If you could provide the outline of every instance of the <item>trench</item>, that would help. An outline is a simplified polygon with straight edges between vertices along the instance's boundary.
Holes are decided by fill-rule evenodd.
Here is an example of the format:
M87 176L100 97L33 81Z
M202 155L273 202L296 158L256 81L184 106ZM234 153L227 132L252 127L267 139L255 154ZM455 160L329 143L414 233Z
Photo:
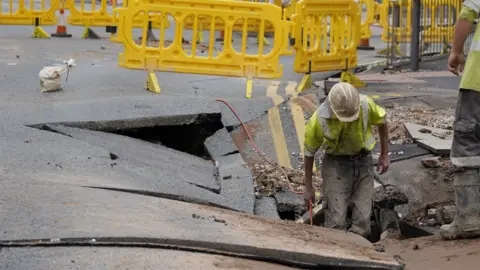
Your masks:
M109 132L116 134L130 137L162 145L169 148L209 160L211 159L204 145L205 140L223 127L220 116L215 114L213 115L199 115L196 120L188 124L174 125L163 125L121 129L117 129Z
M65 136L74 137L58 130L54 126L61 125L86 130L96 131L120 135L137 139L164 146L181 152L199 157L208 160L212 160L204 144L208 137L212 136L215 132L224 127L221 118L221 114L198 114L192 121L191 119L183 121L177 119L161 118L153 120L153 125L150 120L140 119L133 121L114 121L105 123L101 122L63 123L30 125L30 127L59 134ZM114 152L110 154L112 160L119 158Z

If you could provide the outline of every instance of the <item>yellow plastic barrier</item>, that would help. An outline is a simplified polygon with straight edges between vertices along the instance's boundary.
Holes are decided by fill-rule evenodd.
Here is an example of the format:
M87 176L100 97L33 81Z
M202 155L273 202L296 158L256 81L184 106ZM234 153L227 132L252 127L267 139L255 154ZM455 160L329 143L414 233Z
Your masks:
M59 6L59 0L50 0L48 5L45 0L42 0L38 3L32 0L28 1L30 4L26 4L27 1L23 0L10 0L6 3L0 0L0 25L31 25L35 26L33 36L35 38L47 38L50 36L39 26L44 25L53 25L57 24L57 17L55 13Z
M361 22L361 27L360 38L363 39L369 39L372 37L372 33L370 27L374 22L375 20L375 4L374 0L358 0L359 11L362 15ZM363 15L363 7L367 8L366 9L366 13L364 17Z
M149 0L149 3L139 1L130 3L128 8L118 8L118 37L115 41L123 43L125 52L119 55L119 66L131 69L149 70L149 78L146 86L148 90L159 93L160 89L153 72L157 71L226 76L243 77L247 78L247 97L251 96L252 78L281 78L283 67L278 63L281 55L293 53L288 50L288 35L292 24L282 20L282 8L270 4L235 1L211 0ZM148 44L144 35L139 45L134 41L131 34L135 18L148 16L152 14L161 15L167 14L173 17L175 26L175 36L172 43L168 44L165 38L165 28L163 24L160 30L160 38L157 44ZM269 53L264 53L264 44L259 42L256 54L246 50L253 48L247 48L247 22L260 20L260 37L264 34L264 25L269 24L273 25L275 32L273 44ZM210 34L208 40L209 47L197 52L198 31L199 18L210 18ZM193 16L194 23L191 50L187 50L183 47L182 40L185 20ZM215 24L216 20L222 20L225 26L224 30L225 34L224 45L219 52L215 47ZM243 21L241 48L234 48L232 42L233 28L237 21ZM147 30L146 20L143 27L143 33L145 34Z
M115 14L113 10L121 6L117 6L116 1L112 1L112 7L107 6L110 0L102 0L97 4L95 0L90 3L85 3L85 0L80 0L80 3L76 0L67 0L67 8L70 12L68 19L68 24L79 26L85 26L85 30L83 38L99 38L99 36L92 31L89 27L107 27L116 26ZM165 20L167 17L149 16L148 21L151 22L150 28L160 28L161 20ZM143 18L137 18L134 22L134 28L143 28ZM122 7L127 8L129 0L124 0ZM169 27L168 19L165 23L167 28Z
M345 70L341 78L359 86L359 83L352 74L347 71L348 69L357 65L357 47L360 37L360 18L358 10L358 4L352 0L302 0L297 3L296 12L293 16L296 57L294 63L294 71L298 73L302 73L306 74L299 85L297 91L302 91L310 87L311 83L310 72L318 72L338 70Z
M461 9L462 2L458 0L421 0L421 21L420 25L421 35L421 47L424 47L425 43L443 43L443 53L447 53L448 47L447 45L452 42L456 20ZM403 0L397 1L387 0L381 6L381 26L385 29L382 35L382 40L390 44L394 42L393 38L395 32L395 43L411 43L412 28L411 27L412 7L412 0ZM393 8L396 6L399 12L399 24L394 27ZM397 44L392 44L391 47L395 49L397 55L403 55ZM391 48L388 48L379 53L386 53Z
M380 23L384 30L381 37L384 42L391 43L393 40L393 36L395 32L395 41L398 43L407 43L411 42L411 30L412 0L400 0L396 1L384 0L380 7ZM399 12L398 19L398 25L394 27L394 23L393 10L396 6Z
M258 32L260 28L260 19L255 21L249 21L247 24L247 31L252 32ZM198 18L198 24L200 24L202 29L211 29L211 21L206 18L208 17L203 16ZM215 20L215 30L223 30L225 27L223 20ZM184 29L193 29L193 18L187 18L184 25ZM243 32L243 23L235 23L233 27L233 32ZM236 0L239 1L258 3L270 3L270 0ZM265 29L265 32L268 33L274 32L274 28L268 25ZM275 5L282 7L282 1L274 0Z
M451 43L453 39L455 24L461 10L462 2L458 0L422 0L423 12L422 16L423 18L421 25L427 26L422 34L423 42L432 43Z
M289 4L288 5L284 7L283 16L284 16L284 20L291 20L293 15L294 15L296 7L298 0L291 0Z

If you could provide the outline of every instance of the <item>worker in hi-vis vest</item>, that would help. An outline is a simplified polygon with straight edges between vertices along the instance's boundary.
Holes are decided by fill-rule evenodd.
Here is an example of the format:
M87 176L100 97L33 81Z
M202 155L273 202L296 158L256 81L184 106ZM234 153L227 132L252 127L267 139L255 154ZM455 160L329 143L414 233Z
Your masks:
M464 70L460 84L453 127L453 140L450 153L451 163L459 169L454 172L454 181L453 185L456 208L456 215L452 223L441 227L440 234L445 239L480 237L480 115L480 28L477 26L473 39L467 61L465 66L464 44L467 37L471 32L474 21L478 18L480 11L480 0L465 0L455 27L452 49L448 61L448 69L457 76Z
M377 169L381 175L386 172L390 164L388 153L388 131L385 110L365 95L360 95L355 87L347 83L339 82L332 87L326 99L318 108L308 121L306 128L304 151L305 155L305 200L307 204L315 201L315 193L312 183L313 166L315 153L320 149L325 152L321 167L323 182L322 188L325 219L325 227L346 230L359 234L367 238L370 234L371 217L374 192L374 168L371 154L376 142L372 132L372 125L378 126L381 145L381 149ZM347 229L347 213L350 204L352 208L352 222L351 227Z

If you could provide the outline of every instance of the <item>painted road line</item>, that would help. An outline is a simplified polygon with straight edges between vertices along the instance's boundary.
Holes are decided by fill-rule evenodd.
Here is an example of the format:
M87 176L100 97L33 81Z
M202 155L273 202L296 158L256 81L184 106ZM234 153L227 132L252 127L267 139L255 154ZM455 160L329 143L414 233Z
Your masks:
M284 167L291 168L290 158L286 142L279 110L277 106L284 102L283 97L279 96L277 93L279 87L279 83L272 82L267 88L267 96L272 98L274 105L268 112L268 118L269 124L271 131L278 163L279 165Z
M303 157L304 150L303 152L303 149L304 144L305 124L305 120L303 108L297 104L296 104L290 100L289 103L291 110L291 112L298 139L298 141L300 148L300 152ZM292 97L296 97L297 95L296 89L297 83L295 82L289 82L286 88L286 92L288 95L292 95Z
M401 97L404 95L394 92L391 92L387 93L381 93L380 95L376 94L378 95L367 95L371 98L375 100L375 99L379 99L383 97Z
M303 108L299 105L295 103L291 98L289 103L294 124L296 131L298 141L300 150L301 157L303 158L304 152L304 147L305 129L306 121ZM286 88L286 93L294 98L298 96L298 92L296 92L297 82L289 82ZM317 170L315 162L313 169L315 173Z

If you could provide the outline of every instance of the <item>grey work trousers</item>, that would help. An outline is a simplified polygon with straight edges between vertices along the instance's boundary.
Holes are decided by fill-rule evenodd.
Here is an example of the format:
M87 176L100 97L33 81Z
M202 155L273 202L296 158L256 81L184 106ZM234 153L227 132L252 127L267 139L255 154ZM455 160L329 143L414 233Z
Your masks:
M323 189L324 196L323 201L325 212L325 227L351 231L367 238L370 234L371 230L370 226L371 224L372 204L374 193L374 176L372 155L369 155L353 160L350 157L325 154L322 165ZM347 228L347 214L350 204L352 207L352 226Z
M460 89L459 91L456 110L454 123L453 125L454 133L450 156L451 158L452 164L458 167L475 168L480 168L480 92L466 89Z

